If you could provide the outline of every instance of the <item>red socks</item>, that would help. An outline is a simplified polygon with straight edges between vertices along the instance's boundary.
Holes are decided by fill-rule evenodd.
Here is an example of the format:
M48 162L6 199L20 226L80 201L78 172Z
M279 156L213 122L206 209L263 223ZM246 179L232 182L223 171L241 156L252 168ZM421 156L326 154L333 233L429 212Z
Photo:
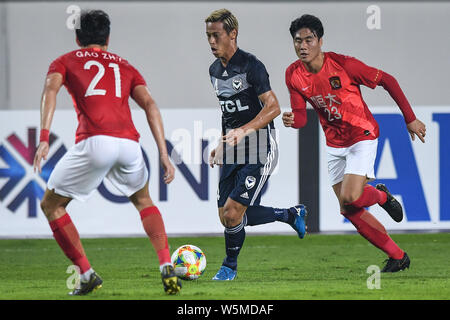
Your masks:
M400 259L403 257L404 253L389 236L386 231L382 224L371 214L363 208L360 208L350 213L346 212L342 214L348 219L349 219L356 228L359 233L371 243L386 253L390 257L396 259Z
M67 213L61 217L50 222L49 223L55 239L65 254L73 263L75 265L79 267L82 274L89 270L91 267L83 249L78 232L76 228L72 222L70 217Z
M50 222L49 223L55 239L65 254L74 264L80 268L80 273L83 274L91 268L90 264L83 249L78 232L69 215L67 213L61 217ZM164 226L163 220L159 211L156 206L144 208L140 213L144 228L151 241L154 248L157 253L160 265L171 263L171 260L167 237Z
M387 197L386 193L377 189L370 185L365 185L362 194L358 199L347 205L350 212L346 212L342 213L346 218L350 220L360 234L375 246L382 250L390 257L396 259L401 259L404 253L388 235L384 227L374 216L364 209L364 207L369 207L375 204L383 205L387 201Z
M375 246L382 250L390 257L396 259L401 259L404 253L388 235L384 227L374 216L364 209L364 207L369 207L375 204L383 205L387 201L387 197L386 193L377 189L370 185L365 185L361 195L357 200L345 205L349 208L347 212L342 213L346 218L350 220L360 234Z
M169 250L167 236L165 230L164 223L160 212L156 206L152 206L144 209L140 212L142 223L145 231L149 237L152 244L158 256L159 261L160 265L171 263L170 251Z
M370 185L366 184L364 187L363 192L359 198L348 205L354 206L352 207L357 208L369 207L375 204L379 204L380 205L384 204L387 200L387 196L385 192L381 191Z

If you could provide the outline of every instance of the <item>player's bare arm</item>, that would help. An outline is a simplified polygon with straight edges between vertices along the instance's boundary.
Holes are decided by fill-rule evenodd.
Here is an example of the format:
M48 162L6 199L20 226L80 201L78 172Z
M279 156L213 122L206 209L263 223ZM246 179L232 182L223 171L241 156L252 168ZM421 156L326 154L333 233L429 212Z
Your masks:
M158 106L152 97L147 87L143 85L137 85L132 92L132 97L141 108L145 111L148 123L158 148L160 155L161 164L164 171L164 182L167 184L174 180L175 169L169 158L165 139L164 130L162 119Z
M262 128L266 126L281 113L278 101L273 91L271 90L258 96L258 97L264 106L254 119L246 124L239 128L234 129L230 131L223 137L223 141L232 146L236 145L246 136L257 130Z
M63 76L59 73L52 73L47 76L45 81L43 93L41 99L41 109L40 107L41 117L40 121L41 131L45 130L49 131L52 121L56 106L56 97L63 83ZM49 143L46 141L41 141L37 149L34 160L34 171L35 173L37 168L40 174L41 172L41 161L42 159L46 160L49 150Z

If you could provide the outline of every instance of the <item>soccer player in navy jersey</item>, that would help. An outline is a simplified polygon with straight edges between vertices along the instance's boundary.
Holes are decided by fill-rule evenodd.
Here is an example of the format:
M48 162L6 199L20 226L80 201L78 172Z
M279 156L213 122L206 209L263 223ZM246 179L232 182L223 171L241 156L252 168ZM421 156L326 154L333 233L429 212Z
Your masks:
M332 187L339 201L341 212L355 227L357 231L373 245L387 254L388 260L381 272L397 272L409 267L410 261L408 256L389 236L384 227L366 208L378 204L384 208L394 221L399 222L403 219L403 211L401 205L390 193L385 185L379 183L375 188L367 183L375 179L374 169L379 131L378 125L361 94L360 86L364 85L373 89L378 86L382 86L398 105L405 119L406 127L413 141L416 135L423 143L427 128L415 115L408 101L395 78L382 70L368 66L355 58L331 52L321 52L324 30L321 22L317 17L305 14L291 23L290 30L295 50L299 58L286 69L286 82L290 95L292 112L285 112L282 118L285 126L299 129L307 123L306 102L310 103L317 113L326 138L329 176Z
M169 294L176 294L181 288L181 283L175 274L171 261L167 238L162 217L149 195L148 188L148 173L139 143L139 134L135 128L131 116L128 100L130 95L145 112L149 126L157 144L163 169L165 183L170 183L174 177L174 168L169 159L165 141L163 124L158 107L150 94L145 81L139 72L123 58L108 51L110 24L108 15L100 10L82 12L80 19L80 28L76 30L76 41L81 48L62 55L51 63L45 82L41 103L41 128L40 141L34 160L34 169L41 171L41 160L47 157L49 150L49 132L56 105L56 96L63 84L72 96L79 123L75 139L76 144L70 148L51 173L44 196L41 202L41 207L48 220L55 239L65 254L80 270L80 287L71 292L72 295L84 295L101 286L103 281L91 266L83 249L78 232L66 210L67 205L74 199L86 201L102 182L105 177L132 202L140 214L143 226L158 256L164 290Z
M218 190L218 208L220 220L224 227L226 255L222 265L212 280L233 280L237 273L237 259L245 239L245 226L281 221L291 225L302 239L305 234L305 218L306 210L302 204L286 209L281 209L260 206L261 192L277 163L278 155L277 144L273 136L274 132L273 119L280 115L280 108L276 97L270 86L269 77L264 64L253 55L237 48L238 21L232 13L224 8L213 12L205 19L207 36L211 51L216 58L209 70L211 81L219 101L222 114L222 142L211 152L209 161L211 166L218 165L222 167Z

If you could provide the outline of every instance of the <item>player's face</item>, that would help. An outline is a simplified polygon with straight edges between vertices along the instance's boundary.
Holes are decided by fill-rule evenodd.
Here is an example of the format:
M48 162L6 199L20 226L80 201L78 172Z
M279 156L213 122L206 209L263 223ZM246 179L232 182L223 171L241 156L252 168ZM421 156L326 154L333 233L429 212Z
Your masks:
M304 63L309 63L319 56L321 52L321 47L323 42L321 37L320 41L315 34L308 28L302 28L295 33L293 41L296 53L300 60Z
M224 28L222 22L208 22L206 25L206 33L207 37L211 50L211 51L216 58L229 58L227 57L233 50L237 34L236 30L233 30L228 34Z

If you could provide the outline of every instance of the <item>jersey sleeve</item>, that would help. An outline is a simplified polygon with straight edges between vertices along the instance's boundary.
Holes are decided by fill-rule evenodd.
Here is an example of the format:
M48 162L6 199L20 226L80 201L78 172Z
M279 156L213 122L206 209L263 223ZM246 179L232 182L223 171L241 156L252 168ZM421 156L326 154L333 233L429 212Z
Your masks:
M304 98L299 91L295 89L292 81L292 72L290 68L286 69L285 79L286 85L289 91L291 108L294 115L294 122L292 126L294 128L301 128L305 126L307 121L306 102Z
M344 56L343 61L343 66L349 76L353 82L359 85L364 85L372 89L374 89L379 83L382 75L382 71L376 68L368 66L359 60L352 57Z
M48 70L47 75L54 73L60 73L63 77L63 83L65 82L66 76L66 67L63 62L62 59L62 57L59 57L51 63Z
M386 72L382 72L382 76L379 84L386 90L397 104L401 111L405 119L405 122L408 124L416 119L416 117L414 113L408 100L404 94L400 86L395 78Z
M269 79L269 75L263 63L256 59L252 61L247 75L247 80L253 87L255 91L258 96L271 90L270 82Z
M132 78L130 90L133 91L135 87L139 85L143 85L145 86L147 85L145 80L138 70L135 68L131 66L130 65L132 72Z

